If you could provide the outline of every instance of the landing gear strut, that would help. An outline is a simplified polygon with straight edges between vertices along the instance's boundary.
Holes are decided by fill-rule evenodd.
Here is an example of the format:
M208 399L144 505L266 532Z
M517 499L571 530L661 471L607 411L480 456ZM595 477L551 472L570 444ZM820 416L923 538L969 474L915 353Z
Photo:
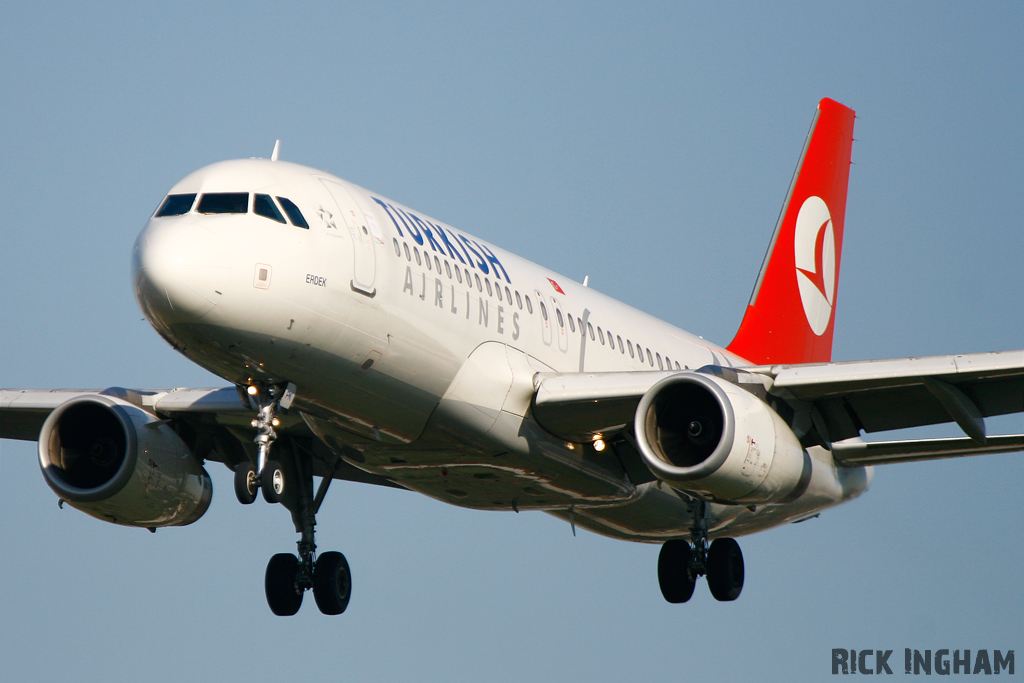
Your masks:
M322 613L330 615L340 614L347 608L351 593L351 573L344 555L338 552L325 552L317 556L315 538L316 515L332 480L330 474L322 479L314 497L313 494L312 461L308 454L303 458L292 449L283 455L290 472L294 470L295 474L290 480L295 483L282 503L291 511L296 530L301 535L297 543L297 555L286 553L274 555L268 564L265 576L265 588L267 600L272 612L279 616L292 616L299 610L305 591L312 589L317 605Z
M261 489L265 500L270 503L279 503L282 499L285 487L284 469L279 461L270 459L271 446L277 438L274 428L280 424L277 414L279 410L283 413L290 407L295 395L295 384L289 383L284 386L272 385L262 387L254 384L246 388L246 392L256 403L258 407L257 417L252 420L252 425L257 431L254 441L258 450L258 460L256 468L249 462L239 463L235 468L234 488L239 501L244 504L250 504L255 501L257 488Z
M295 386L290 383L285 387L250 387L246 393L255 397L258 407L258 417L251 422L258 432L254 440L258 449L258 469L248 460L236 466L234 483L237 497L244 504L252 503L261 489L267 502L281 503L291 512L296 531L301 535L297 543L297 554L279 553L270 558L265 575L265 589L268 605L276 616L292 616L300 609L305 590L312 589L319 610L327 615L341 614L347 607L351 592L351 574L345 556L338 552L326 552L317 557L315 538L316 515L325 497L333 475L333 471L322 479L314 495L311 454L298 446L290 439L284 439L276 449L279 459L270 459L270 447L278 439L274 428L280 424L276 415L278 410L288 410L295 393ZM342 463L339 457L335 462L335 469Z
M680 603L688 601L693 593L696 580L700 575L707 575L709 589L717 601L732 601L738 597L742 589L744 578L744 569L742 553L737 542L730 538L717 539L708 545L707 533L706 504L703 500L692 499L689 506L693 520L690 530L692 544L682 539L669 540L663 544L659 557L658 570L659 584L664 597L669 603Z

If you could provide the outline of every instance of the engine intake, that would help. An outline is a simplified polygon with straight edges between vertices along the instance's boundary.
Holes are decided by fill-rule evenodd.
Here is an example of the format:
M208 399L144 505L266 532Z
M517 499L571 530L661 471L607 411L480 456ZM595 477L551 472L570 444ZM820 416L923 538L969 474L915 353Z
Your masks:
M205 513L212 499L212 483L201 463L168 425L157 417L124 400L102 395L84 395L67 401L52 412L44 423L39 438L40 465L47 484L73 507L105 521L131 526L156 527L191 524Z
M724 502L746 503L777 503L794 498L805 490L810 479L812 463L788 425L766 404L754 395L723 379L700 373L682 373L668 377L655 385L642 397L636 412L634 427L641 456L656 477L675 488L699 493Z

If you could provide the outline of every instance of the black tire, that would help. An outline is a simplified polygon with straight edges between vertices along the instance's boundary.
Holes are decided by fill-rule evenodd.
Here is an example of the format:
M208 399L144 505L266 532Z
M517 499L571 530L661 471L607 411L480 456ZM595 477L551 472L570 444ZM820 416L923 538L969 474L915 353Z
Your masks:
M297 588L296 583L297 574L299 569L299 562L295 555L284 553L273 555L268 564L265 576L265 591L268 604L272 612L278 616L291 616L297 613L301 605L303 597L303 591Z
M260 476L260 484L264 498L269 503L280 503L283 497L285 488L285 479L283 469L280 463L276 461L268 461L264 466L263 471Z
M320 554L315 564L313 578L313 589L314 597L318 607L323 614L330 615L335 615L343 613L347 607L351 594L351 575L347 561L343 554L331 551Z
M715 599L719 601L733 601L740 595L744 581L744 566L742 554L739 544L732 538L721 538L712 542L708 554L708 569L707 579L710 590Z
M659 585L664 598L670 603L676 604L688 601L694 592L696 577L691 574L689 565L692 551L690 544L686 540L674 539L664 543L659 555L658 568Z
M259 488L258 478L256 474L254 466L249 462L243 462L236 465L234 472L234 487L237 499L243 504L250 504L255 501Z

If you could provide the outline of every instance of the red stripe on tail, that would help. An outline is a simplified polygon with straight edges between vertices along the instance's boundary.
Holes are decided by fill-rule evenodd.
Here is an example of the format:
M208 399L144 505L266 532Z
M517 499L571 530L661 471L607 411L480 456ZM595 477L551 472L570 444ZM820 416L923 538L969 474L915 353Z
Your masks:
M820 102L770 246L741 325L728 350L756 364L788 364L829 361L831 357L835 312L855 112L827 97Z

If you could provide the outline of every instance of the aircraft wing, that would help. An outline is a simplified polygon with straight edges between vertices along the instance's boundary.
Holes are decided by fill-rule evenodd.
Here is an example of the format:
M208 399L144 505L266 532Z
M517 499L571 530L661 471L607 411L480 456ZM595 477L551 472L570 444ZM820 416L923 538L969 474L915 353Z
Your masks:
M234 387L219 388L129 389L116 387L100 390L30 390L0 389L0 438L31 441L37 440L44 422L51 412L68 400L83 395L102 395L124 400L177 424L179 433L199 458L225 463L230 468L244 459L254 460L252 419L255 413L246 396ZM299 413L293 410L290 414L280 416L281 424L276 429L279 441L291 441L293 446L310 454L315 475L400 488L404 488L384 478L366 472L346 463L315 437Z
M769 402L785 402L793 410L794 420L804 419L809 441L832 447L837 463L850 465L875 464L1024 450L1024 435L987 437L983 417L1024 412L1024 351L1003 352L885 360L728 368L710 367L700 369L745 386ZM540 373L535 378L534 416L542 426L564 439L579 442L608 437L631 427L638 403L649 388L674 372L621 372L612 373ZM857 438L861 432L879 432L956 421L969 438L894 441L865 444Z
M242 417L253 412L247 403L243 403L235 388L209 389L132 390L117 388L91 390L26 390L10 389L0 390L0 438L35 441L46 419L52 411L65 402L79 395L105 395L123 399L157 413L194 413L197 417L202 414L215 415L219 413L227 415L236 414Z

